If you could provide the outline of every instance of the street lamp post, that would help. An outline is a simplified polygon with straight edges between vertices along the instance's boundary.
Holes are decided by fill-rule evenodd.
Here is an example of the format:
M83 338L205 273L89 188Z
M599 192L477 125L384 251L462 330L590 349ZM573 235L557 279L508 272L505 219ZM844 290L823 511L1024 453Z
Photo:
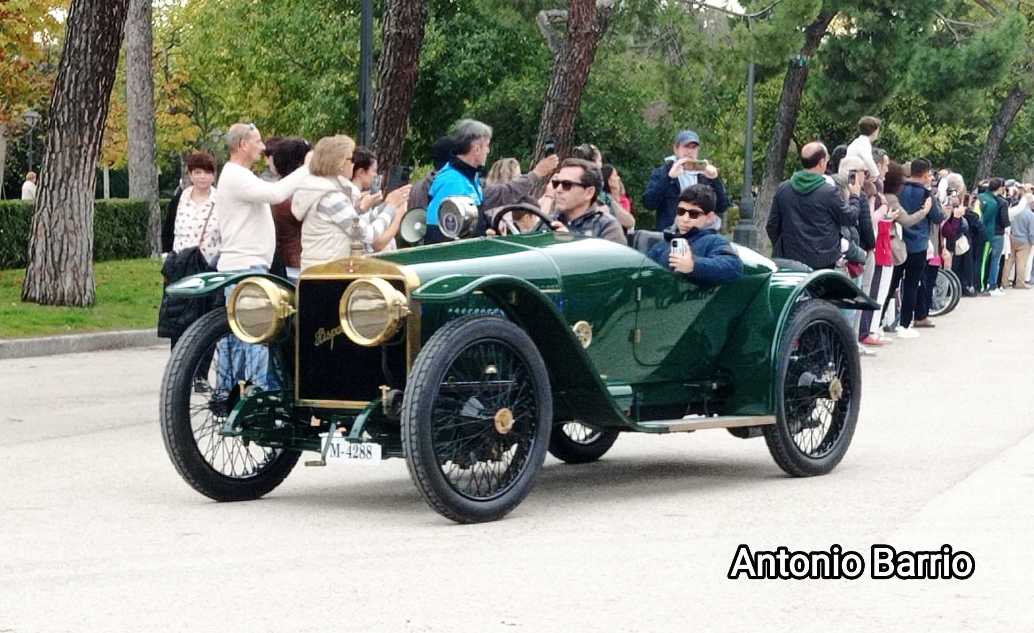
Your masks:
M754 103L755 65L752 60L748 66L747 90L746 95L747 105L745 139L745 155L744 180L741 196L740 217L733 234L733 238L736 243L755 250L758 248L757 228L754 223L754 205L752 181L753 153Z
M40 114L33 110L28 110L23 116L25 123L29 126L28 135L28 171L33 171L34 160L33 143L33 137L34 131L41 118Z

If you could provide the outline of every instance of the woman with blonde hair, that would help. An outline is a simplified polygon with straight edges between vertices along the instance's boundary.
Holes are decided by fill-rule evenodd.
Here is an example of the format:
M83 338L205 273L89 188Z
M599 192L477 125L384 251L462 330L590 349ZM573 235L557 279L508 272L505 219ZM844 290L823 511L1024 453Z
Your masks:
M486 185L506 184L516 179L522 175L520 163L516 158L503 158L496 161L493 164L485 180Z
M292 213L302 224L301 269L349 256L354 238L360 241L364 251L372 249L374 241L389 229L396 214L404 210L409 191L409 186L397 189L388 194L384 205L367 214L372 200L362 198L359 190L351 181L353 167L352 158L357 144L345 134L322 138L316 145L309 168L311 174L302 184L295 194L292 205Z

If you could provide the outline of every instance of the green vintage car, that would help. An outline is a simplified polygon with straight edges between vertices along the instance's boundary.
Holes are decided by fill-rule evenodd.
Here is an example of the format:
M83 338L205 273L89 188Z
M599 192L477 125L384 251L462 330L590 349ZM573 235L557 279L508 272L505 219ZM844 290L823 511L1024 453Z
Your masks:
M741 280L719 287L701 287L657 265L644 255L661 234L640 230L628 247L597 239L552 232L468 240L368 256L357 255L304 270L297 286L272 275L207 273L182 280L168 288L174 294L193 297L234 287L226 308L209 313L186 332L172 353L163 381L160 412L164 442L177 471L200 493L220 501L256 499L277 488L306 450L314 453L306 466L339 461L378 463L389 457L405 458L414 483L432 509L462 523L498 520L516 507L530 491L547 451L567 463L587 463L603 457L621 432L670 433L724 428L738 438L763 437L776 464L792 476L824 475L837 465L848 449L859 413L861 378L856 340L840 310L877 307L844 275L831 271L812 272L781 264L737 246L746 270ZM270 376L264 383L242 359L243 342L268 347Z

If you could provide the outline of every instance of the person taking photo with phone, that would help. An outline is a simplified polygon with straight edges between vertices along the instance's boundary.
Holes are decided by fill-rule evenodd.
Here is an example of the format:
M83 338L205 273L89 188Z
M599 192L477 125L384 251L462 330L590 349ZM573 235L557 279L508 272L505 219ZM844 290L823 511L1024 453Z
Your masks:
M651 248L648 254L653 261L664 267L685 275L689 280L701 285L710 286L732 282L743 275L743 264L730 243L715 230L719 220L715 210L715 193L709 185L699 184L687 188L681 192L677 203L675 223L664 234L664 240Z
M701 144L699 135L694 130L683 130L676 135L673 147L673 155L669 156L662 165L653 171L643 196L644 208L656 211L656 230L665 230L675 222L676 210L681 192L691 186L698 184L709 185L713 190L716 202L714 211L718 219L718 229L729 204L724 184L720 178L718 169L707 161L699 158Z

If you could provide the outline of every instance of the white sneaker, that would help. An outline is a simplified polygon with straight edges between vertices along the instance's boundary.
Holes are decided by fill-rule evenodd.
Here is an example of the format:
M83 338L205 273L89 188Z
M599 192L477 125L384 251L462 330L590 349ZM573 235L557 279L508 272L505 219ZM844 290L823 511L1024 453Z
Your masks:
M859 356L876 356L878 352L864 345L858 344Z
M920 335L914 328L910 327L907 328L898 326L897 337L906 339L911 338L918 338Z
M990 295L993 296L1004 296L1006 293L1000 288L995 288L994 290L990 291Z

